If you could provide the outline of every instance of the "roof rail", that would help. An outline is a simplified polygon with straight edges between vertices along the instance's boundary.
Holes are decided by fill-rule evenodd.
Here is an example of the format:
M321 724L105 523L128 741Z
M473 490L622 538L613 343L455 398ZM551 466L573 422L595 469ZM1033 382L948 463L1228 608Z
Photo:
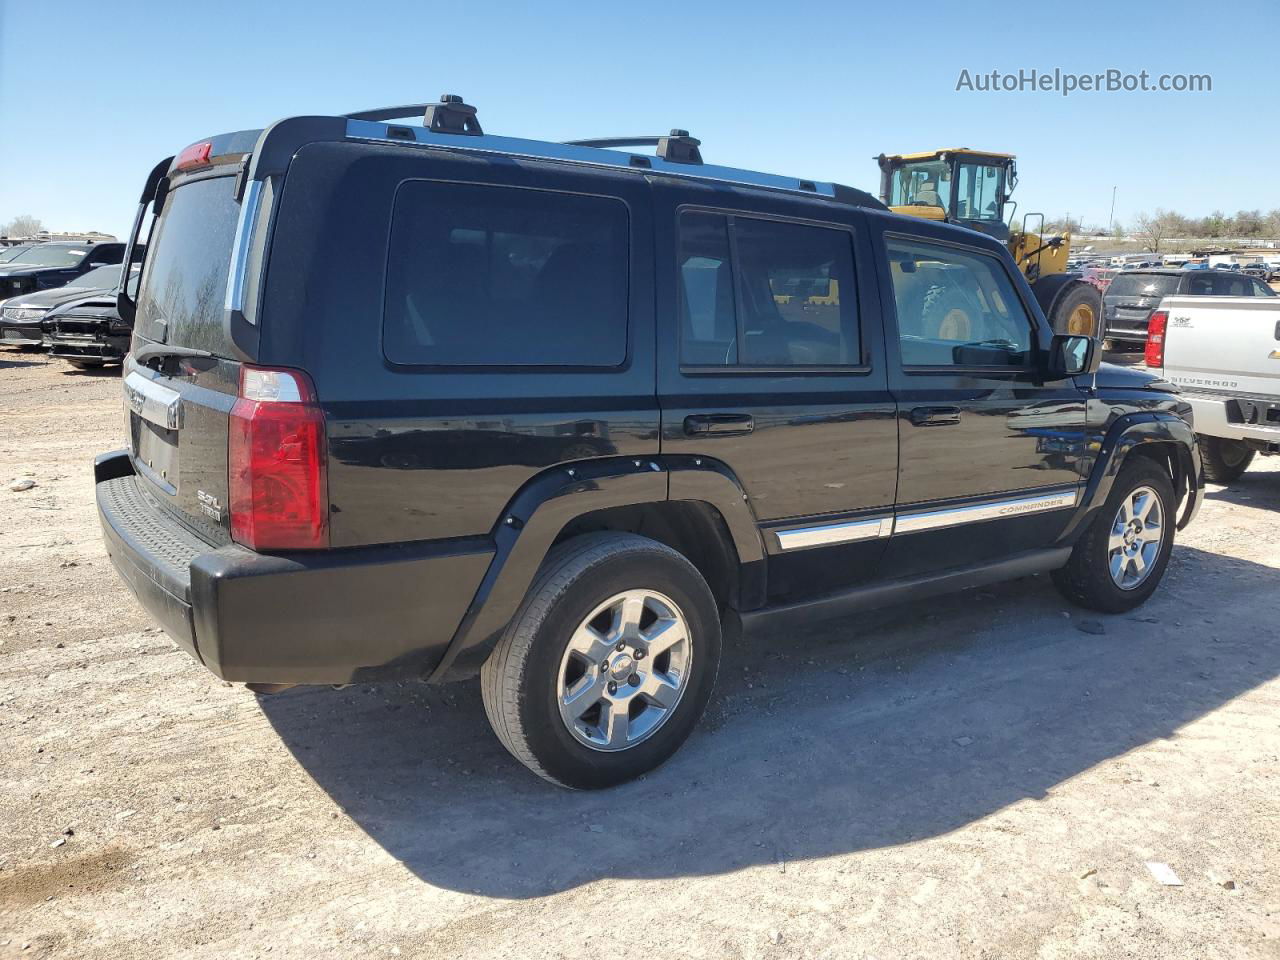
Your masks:
M657 146L656 155L670 162L698 164L703 163L699 148L702 141L690 136L687 130L673 128L668 136L652 136L605 138L596 138L566 141L566 145L606 148L634 146Z

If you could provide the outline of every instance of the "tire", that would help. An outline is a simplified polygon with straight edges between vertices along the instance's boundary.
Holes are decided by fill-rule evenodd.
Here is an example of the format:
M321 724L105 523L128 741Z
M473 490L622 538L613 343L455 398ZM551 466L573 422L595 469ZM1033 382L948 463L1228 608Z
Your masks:
M1076 544L1066 565L1051 574L1055 585L1066 598L1079 606L1105 613L1122 613L1141 605L1153 594L1164 574L1174 542L1176 518L1176 504L1172 482L1167 470L1149 458L1133 454L1131 461L1122 468L1103 507ZM1113 573L1112 566L1114 545L1113 534L1124 544L1128 528L1119 526L1121 506L1132 503L1135 494L1142 490L1152 491L1158 499L1160 534L1158 546L1152 551L1140 550L1144 572L1138 582L1123 587ZM1137 563L1125 563L1122 568L1123 581L1137 574ZM1135 536L1150 540L1152 515L1147 514L1147 522Z
M1090 284L1081 281L1069 284L1052 306L1052 314L1048 319L1055 334L1066 334L1096 337L1101 334L1102 294Z
M481 670L481 688L486 714L497 737L511 754L544 779L568 788L593 789L615 786L654 769L674 754L698 723L714 687L721 651L721 629L716 601L698 570L681 554L653 540L631 534L602 533L573 538L549 553L520 607ZM665 623L676 630L662 637L685 636L684 642L645 658L646 634L656 649L661 642L655 629ZM618 622L630 622L623 608L634 611L640 595L645 617L633 617L636 628L617 633ZM614 727L607 720L613 714L620 730L624 716L632 745L623 737L606 741ZM577 705L562 707L562 698L577 689L583 696ZM665 710L650 698L650 690L662 699L675 698ZM632 599L615 608L608 605L623 595ZM619 651L616 637L627 636L625 649ZM678 677L677 688L659 681ZM606 709L625 700L624 710ZM591 659L579 651L590 648Z
M957 286L938 284L932 286L926 291L922 305L922 325L925 336L931 338L963 341L973 337L983 313L980 303L967 291Z
M1217 484L1226 485L1238 479L1246 470L1255 456L1255 451L1242 441L1197 435L1206 479Z

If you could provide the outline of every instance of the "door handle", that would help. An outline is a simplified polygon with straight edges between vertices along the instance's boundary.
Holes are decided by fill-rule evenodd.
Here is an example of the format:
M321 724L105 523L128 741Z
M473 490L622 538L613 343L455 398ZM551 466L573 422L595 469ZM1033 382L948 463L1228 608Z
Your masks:
M738 436L752 433L755 427L752 415L740 414L718 413L717 414L691 415L685 418L683 424L685 434L691 436Z
M921 407L913 408L910 412L910 419L913 424L919 426L936 426L956 424L960 423L961 411L959 407L951 406L938 406L936 407Z

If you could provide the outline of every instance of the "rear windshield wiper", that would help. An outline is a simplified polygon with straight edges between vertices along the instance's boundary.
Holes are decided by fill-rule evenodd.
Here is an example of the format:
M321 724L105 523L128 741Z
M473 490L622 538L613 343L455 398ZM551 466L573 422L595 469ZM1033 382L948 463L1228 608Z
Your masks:
M210 352L200 349L160 343L150 343L133 351L133 358L136 364L145 366L151 360L159 358L176 357L201 358L211 358L215 355Z

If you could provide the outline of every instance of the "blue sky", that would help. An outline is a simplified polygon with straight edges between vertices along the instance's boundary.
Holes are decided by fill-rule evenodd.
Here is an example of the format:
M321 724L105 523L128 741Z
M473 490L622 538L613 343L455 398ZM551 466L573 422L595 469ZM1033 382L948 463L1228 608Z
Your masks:
M1106 223L1114 185L1117 221L1163 205L1191 215L1280 206L1276 164L1280 77L1275 68L1280 2L1257 0L1216 16L1204 2L1069 4L779 2L430 3L395 0L172 3L0 0L0 222L28 212L52 228L126 232L143 178L153 162L210 133L262 126L284 116L429 100L448 90L478 106L486 132L546 139L661 132L679 125L703 140L706 160L877 189L875 154L962 145L1019 154L1018 208ZM1211 74L1212 93L957 93L959 74L1056 68L1081 74L1107 70Z

